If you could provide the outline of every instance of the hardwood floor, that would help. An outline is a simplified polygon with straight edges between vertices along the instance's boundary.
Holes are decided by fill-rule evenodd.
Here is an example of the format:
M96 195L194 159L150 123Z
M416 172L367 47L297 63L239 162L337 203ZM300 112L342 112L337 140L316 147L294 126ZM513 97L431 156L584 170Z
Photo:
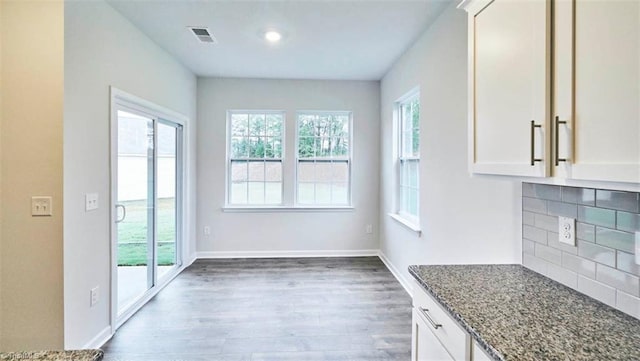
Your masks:
M411 337L411 300L402 287L377 257L352 258L250 259L199 260L187 269L128 321L104 347L106 360L152 360L157 361L180 360L234 361L317 360L337 361L350 360L409 360Z

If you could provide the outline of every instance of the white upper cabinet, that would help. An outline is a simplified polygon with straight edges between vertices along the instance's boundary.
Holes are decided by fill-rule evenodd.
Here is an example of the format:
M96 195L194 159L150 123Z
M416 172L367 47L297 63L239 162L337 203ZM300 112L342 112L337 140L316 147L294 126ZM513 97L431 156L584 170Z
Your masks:
M479 173L545 177L554 176L563 179L640 183L640 0L466 0L459 5L469 13L469 160L471 173Z
M560 121L555 127L558 131L556 156L560 161L554 160L556 175L576 179L640 183L640 2L636 0L557 0L554 4L555 8L554 71L554 121Z
M461 4L469 13L469 129L470 146L469 150L470 170L475 173L499 174L529 176L547 176L550 169L548 158L550 140L549 133L549 119L550 101L549 97L550 61L550 5L547 1L479 0Z

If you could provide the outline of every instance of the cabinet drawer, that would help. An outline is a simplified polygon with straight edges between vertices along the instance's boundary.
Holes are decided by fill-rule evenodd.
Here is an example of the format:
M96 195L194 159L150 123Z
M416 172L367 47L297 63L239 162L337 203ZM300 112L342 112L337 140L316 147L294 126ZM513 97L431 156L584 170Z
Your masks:
M456 361L466 361L470 360L471 348L470 339L470 335L458 325L436 301L416 282L414 282L413 295L413 303L415 315L422 318Z

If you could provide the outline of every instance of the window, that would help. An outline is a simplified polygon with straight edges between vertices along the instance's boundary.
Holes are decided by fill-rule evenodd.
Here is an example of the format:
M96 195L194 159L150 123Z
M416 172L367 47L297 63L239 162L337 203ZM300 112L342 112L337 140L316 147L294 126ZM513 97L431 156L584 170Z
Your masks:
M408 219L417 223L419 211L419 174L420 148L419 144L420 124L420 114L419 93L415 92L407 96L397 104L399 132L399 150L398 196L398 214Z
M350 205L351 130L351 112L302 112L298 114L297 125L297 205Z
M248 111L228 111L229 160L228 181L228 204L233 205L282 205L283 182L282 177L284 118L284 112Z

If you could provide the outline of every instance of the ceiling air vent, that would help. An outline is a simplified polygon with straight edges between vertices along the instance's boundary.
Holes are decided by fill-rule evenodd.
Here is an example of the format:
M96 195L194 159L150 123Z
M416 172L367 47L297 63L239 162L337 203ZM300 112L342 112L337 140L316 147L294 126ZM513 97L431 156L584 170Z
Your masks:
M204 27L189 27L190 30L199 41L205 43L216 44L217 42L215 38L210 33L208 28Z

